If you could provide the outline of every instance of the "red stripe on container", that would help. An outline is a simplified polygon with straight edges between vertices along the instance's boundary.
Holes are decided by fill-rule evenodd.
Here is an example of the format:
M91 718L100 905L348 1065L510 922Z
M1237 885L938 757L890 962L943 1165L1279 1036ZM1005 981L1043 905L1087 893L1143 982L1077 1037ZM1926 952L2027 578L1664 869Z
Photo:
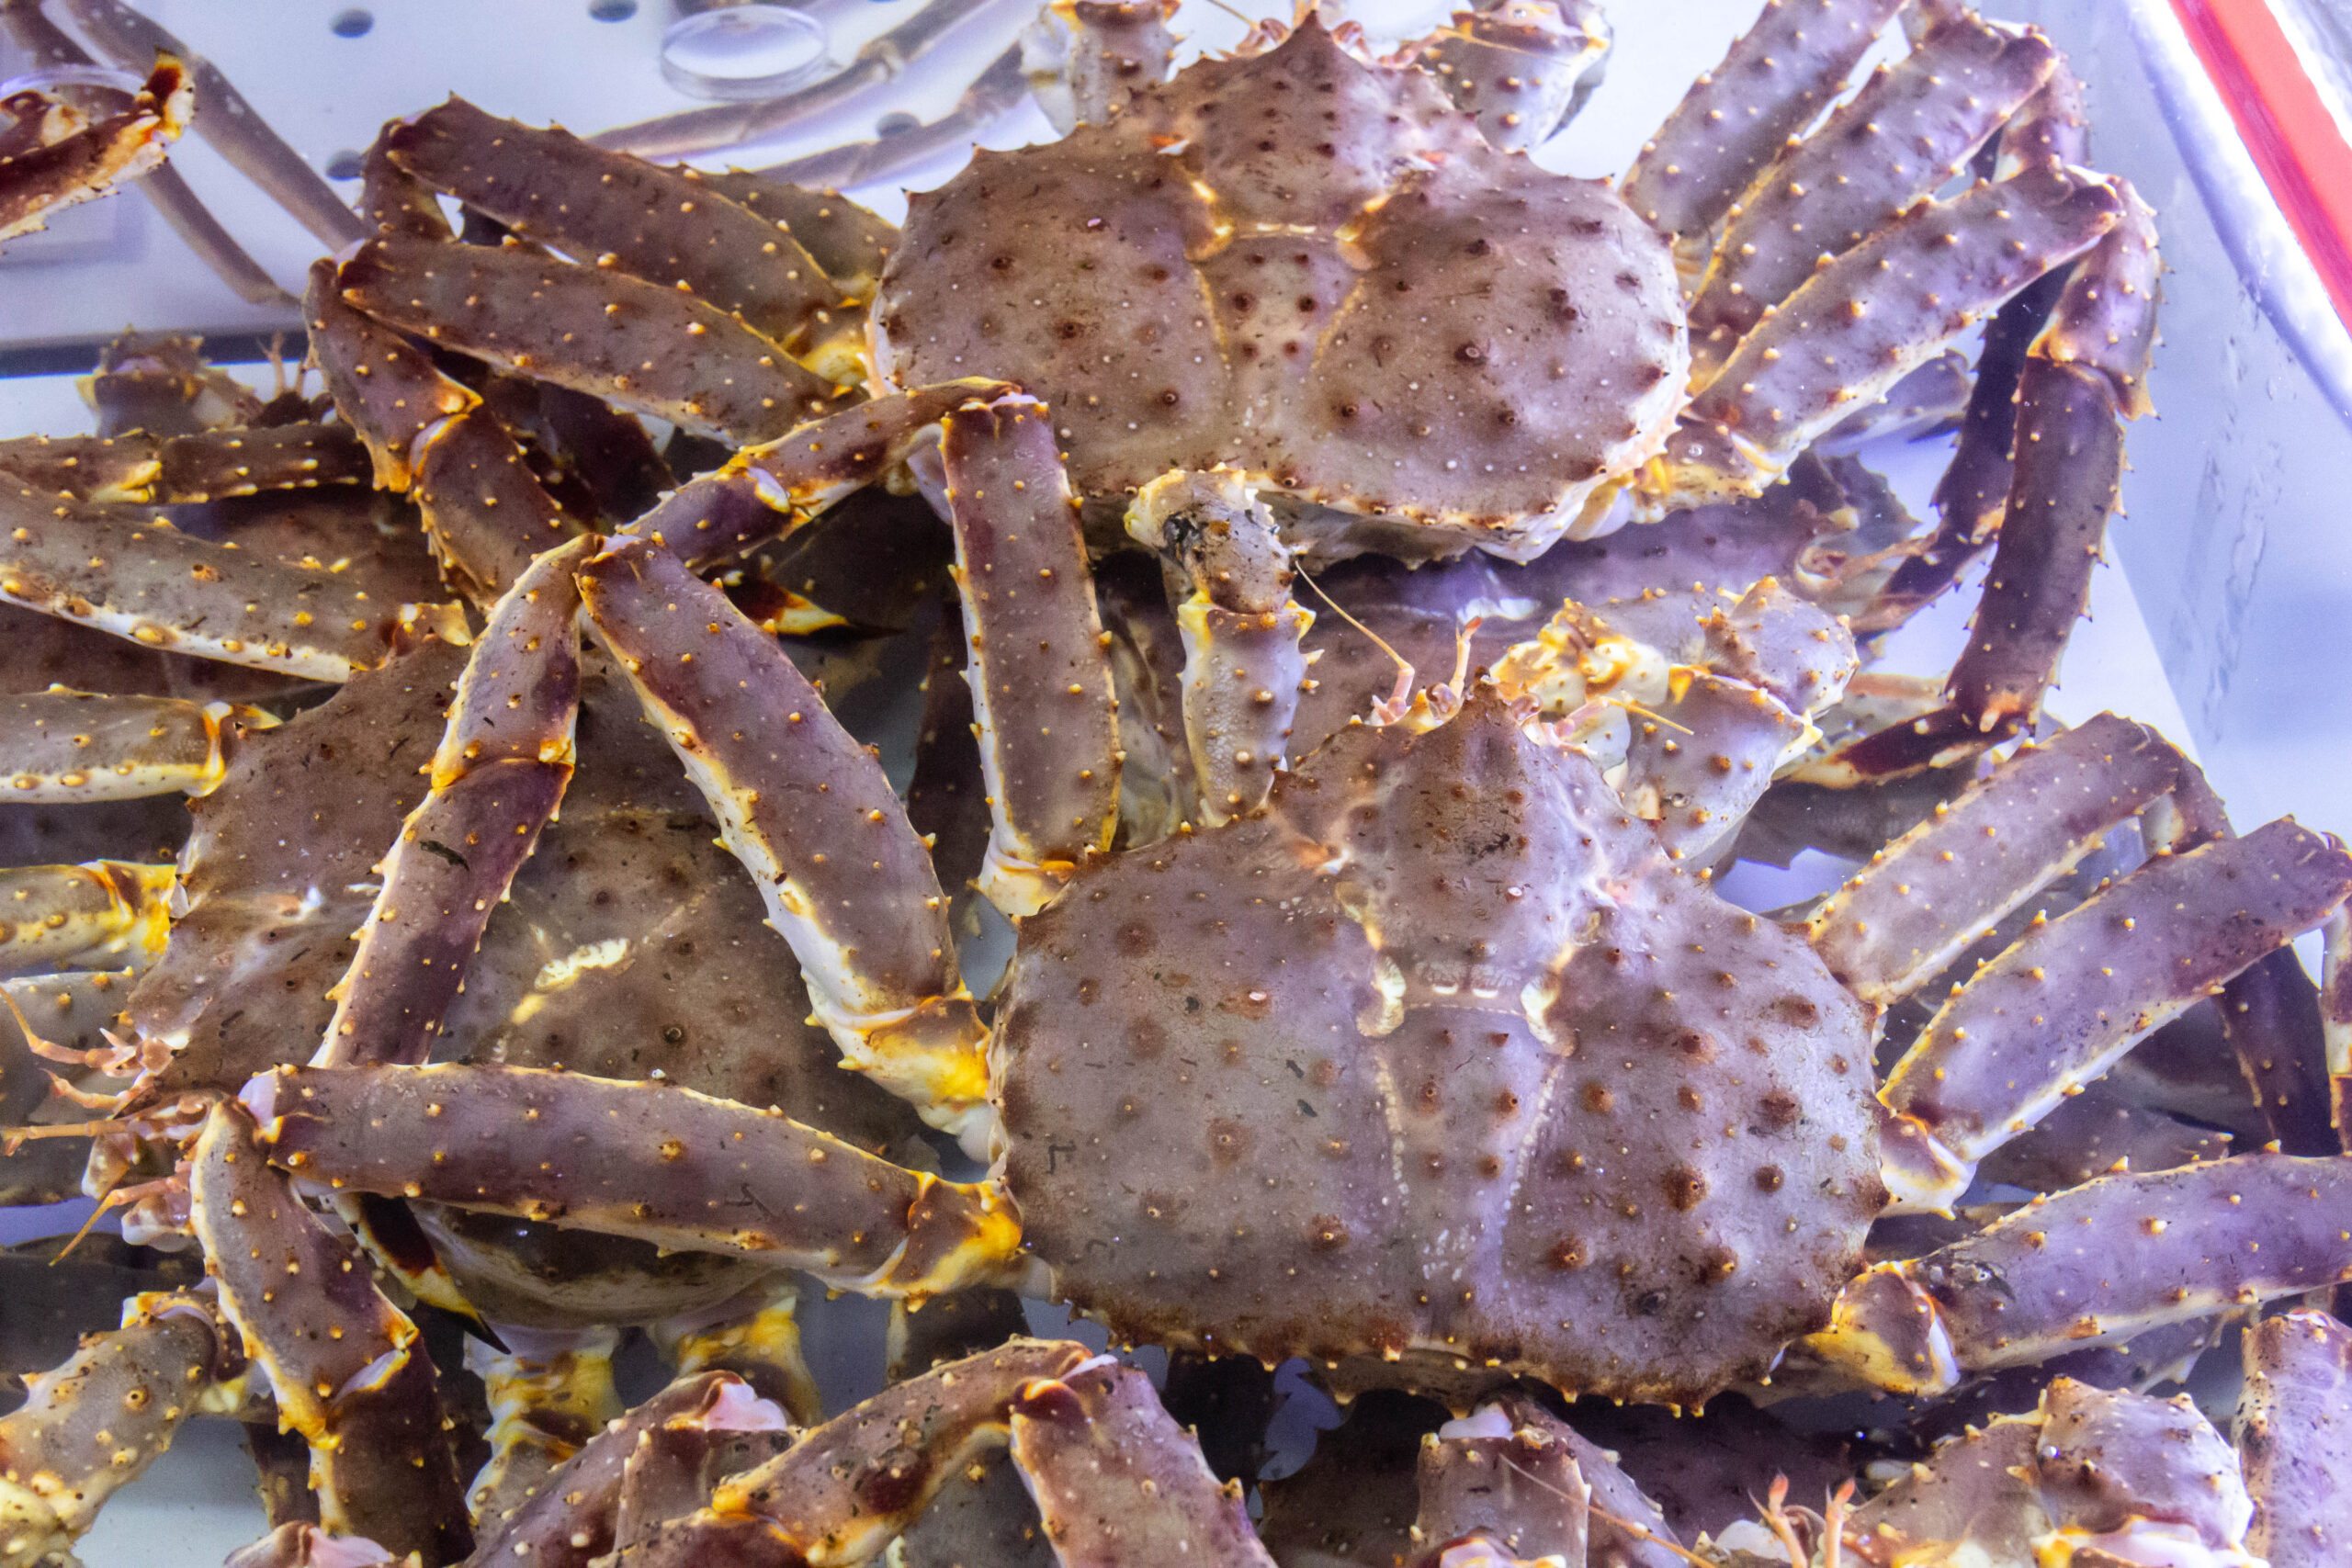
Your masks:
M2346 326L2352 329L2352 150L2265 0L2170 0L2174 10L2206 71L2221 93L2269 190L2313 265Z

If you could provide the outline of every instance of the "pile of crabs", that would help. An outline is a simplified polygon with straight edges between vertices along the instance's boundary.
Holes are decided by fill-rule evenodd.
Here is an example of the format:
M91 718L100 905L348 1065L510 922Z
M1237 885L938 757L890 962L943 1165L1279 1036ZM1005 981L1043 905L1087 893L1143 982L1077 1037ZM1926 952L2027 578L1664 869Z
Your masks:
M1577 0L1509 0L1385 59L1310 15L1177 72L1159 6L1073 0L1032 39L1062 139L977 159L893 228L833 193L648 162L453 102L386 128L303 303L321 393L259 398L172 337L119 342L90 385L98 434L0 441L0 769L8 1203L98 1196L120 1232L7 1255L0 1336L28 1397L0 1422L0 1564L56 1561L193 1416L244 1422L273 1529L239 1563L1552 1565L2352 1562L2352 1330L2329 1309L2352 1271L2352 854L2289 820L2238 833L2190 759L2125 716L2058 727L2041 707L2098 559L2155 331L2154 220L2123 181L2089 169L2078 85L2040 34L1925 0L1774 0L1613 185L1550 175L1525 156L1578 105L1608 33ZM153 165L218 73L165 57L138 96L64 84L9 99L0 211L14 225ZM894 1303L887 1387L828 1419L795 1314L808 1286ZM1887 636L1990 558L1964 652L1941 679L1872 669ZM1859 866L1825 897L1762 913L1717 894L1717 872L1810 852ZM1266 1464L1282 1362L1346 1409L1288 1475ZM1865 458L1957 430L1930 525L1917 525ZM1168 1354L1166 1376L1025 1329L1028 1298ZM651 1344L673 1380L628 1410L615 1391L623 1341ZM920 706L910 782L865 741ZM77 2L85 29L139 46L143 18ZM79 46L23 4L8 24L63 61ZM975 991L958 954L995 940L1012 958ZM1900 24L1900 56L1848 93L1862 55ZM2324 927L2329 970L2315 986L2290 944Z

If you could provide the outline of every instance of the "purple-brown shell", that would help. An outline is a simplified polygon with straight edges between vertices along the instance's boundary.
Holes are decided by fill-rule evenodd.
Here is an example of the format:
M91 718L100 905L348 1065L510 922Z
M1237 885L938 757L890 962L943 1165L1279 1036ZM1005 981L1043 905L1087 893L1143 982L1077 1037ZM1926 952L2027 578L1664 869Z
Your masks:
M1524 555L1550 542L1592 487L1656 450L1688 363L1680 302L1667 245L1602 184L1556 176L1490 150L1423 72L1362 63L1310 17L1279 49L1193 66L1167 86L1140 92L1127 112L1046 146L979 158L935 195L917 197L876 300L876 340L888 375L903 387L965 375L1005 375L1051 405L1081 495L1111 498L1173 468L1238 468L1292 496L1346 513L1435 525L1442 536L1422 553L1453 553L1473 542Z
M1649 829L1624 814L1587 761L1529 739L1493 700L1477 696L1457 719L1428 734L1352 729L1278 786L1266 811L1082 872L1056 904L1026 923L1000 1021L1000 1102L1010 1143L1005 1177L1058 1287L1124 1337L1267 1357L1411 1356L1400 1382L1459 1361L1516 1371L1587 1393L1690 1403L1766 1366L1783 1342L1822 1322L1883 1200L1860 1010L1801 944L1671 871Z

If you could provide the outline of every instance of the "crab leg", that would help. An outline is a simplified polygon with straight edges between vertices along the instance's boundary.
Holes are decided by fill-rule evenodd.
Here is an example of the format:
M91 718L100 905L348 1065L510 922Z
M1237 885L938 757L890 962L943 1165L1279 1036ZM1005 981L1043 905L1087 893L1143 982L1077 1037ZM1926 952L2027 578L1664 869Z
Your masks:
M454 96L443 105L388 129L381 143L390 162L415 178L499 220L525 238L665 287L683 287L777 344L794 344L842 301L830 278L783 223L757 217L691 175L594 147L559 128L539 129L494 117Z
M690 1322L673 1320L650 1326L653 1339L679 1375L720 1371L743 1379L757 1393L779 1406L797 1423L810 1426L823 1420L821 1395L803 1353L797 1318L798 1292L787 1275L776 1275L718 1311ZM894 1312L905 1310L902 1301L894 1303Z
M1796 455L1861 404L1878 400L1897 381L2039 276L2090 249L2117 224L2127 204L2114 182L2049 165L1996 185L1981 184L1950 201L1919 203L1871 238L1826 263L1745 336L1684 415L1663 457L1643 479L1645 501L1668 511L1754 493L1775 479Z
M965 406L945 419L944 455L969 656L968 676L994 827L979 878L980 890L1009 915L1028 915L1044 907L1085 859L1107 852L1117 825L1119 760L1115 702L1078 515L1044 404L1016 397Z
M1789 297L1808 279L1823 254L1842 254L1893 221L1915 200L1957 175L1974 152L2041 88L2057 64L2057 51L2038 33L1962 13L1937 28L1900 62L1880 71L1815 133L1786 149L1732 210L1713 260L1689 307L1694 385L1702 387L1771 306Z
M692 295L606 268L574 265L527 250L445 243L384 235L368 242L341 265L337 280L345 300L368 315L509 371L553 382L667 420L690 433L736 443L771 439L834 407L837 390L733 316ZM571 330L579 322L600 323L593 333Z
M476 1560L484 1562L526 1562L533 1568L581 1568L613 1547L616 1514L628 1465L644 1438L677 1421L733 1430L775 1430L786 1425L782 1412L756 1396L741 1380L720 1371L682 1378L598 1431L512 1512L498 1519L485 1517Z
M1709 616L1705 649L1699 663L1671 670L1667 701L1633 714L1620 797L1652 826L1673 856L1709 863L1770 784L1780 765L1815 734L1809 720L1840 698L1857 663L1851 637L1839 622L1785 591L1768 576L1729 608ZM1580 616L1591 626L1575 637L1615 636L1573 602L1555 617L1546 633L1567 633ZM1532 660L1510 674L1514 683L1538 675Z
M2123 462L2122 423L2148 411L2144 381L2154 330L2158 259L2152 215L2127 185L2116 182L2122 199L2122 220L2075 272L2051 321L2032 346L2019 381L2015 465L1998 542L1967 645L1948 682L1946 706L1913 723L1857 740L1828 761L1852 780L1892 776L1969 756L2030 722L2087 596L2109 516L2116 510Z
M1917 441L1950 430L1959 423L1972 400L1973 383L1967 361L1957 350L1948 349L1905 374L1879 401L1848 415L1814 444L1812 454L1826 458L1855 456L1874 442Z
M2086 604L2108 515L2115 510L2122 464L2120 423L2149 412L2143 380L2154 333L2157 262L2152 215L2126 186L2126 220L2074 277L2020 378L2017 468L2007 513L1968 648L1953 669L1950 688L1954 705L1984 732L2014 728L2030 718L2054 672L2056 657Z
M2149 1328L2352 1280L2352 1156L2301 1157L2267 1154L2233 1156L2150 1175L2113 1175L2032 1202L1962 1242L1917 1258L1874 1265L1849 1284L1834 1304L1830 1327L1804 1342L1814 1352L1878 1386L1897 1392L1934 1393L1954 1387L1962 1374L2042 1360L2063 1352L2125 1342Z
M137 969L70 971L0 980L0 1008L8 1017L0 1026L0 1127L23 1132L25 1125L81 1121L91 1109L110 1109L129 1055L109 1040L105 1028L118 1020L138 973ZM31 1162L0 1162L0 1190L15 1194L0 1200L7 1205L57 1201L61 1197L36 1197L33 1190L58 1179ZM88 1145L74 1140L43 1140L40 1147L62 1151L57 1163L72 1168L62 1185L75 1192L88 1169ZM0 1132L0 1152L12 1140Z
M1456 1542L1482 1541L1513 1562L1555 1556L1569 1563L1586 1562L1590 1491L1571 1445L1559 1433L1526 1421L1515 1422L1502 1408L1489 1404L1466 1419L1450 1422L1422 1441L1417 1470L1419 1507L1412 1538L1443 1562L1446 1548Z
M638 1452L628 1456L628 1469L621 1474L621 1496L612 1513L613 1563L639 1563L636 1554L680 1522L693 1517L723 1480L766 1463L800 1438L788 1426L768 1432L739 1432L674 1419L638 1438Z
M2202 788L2187 759L2151 729L2107 712L2040 745L2030 745L1885 848L1820 908L1808 923L1807 938L1840 981L1868 1003L1889 1005L1940 972L2024 901L2067 873L2115 827L2176 794Z
M218 69L190 51L169 32L119 0L64 0L68 15L101 52L123 69L142 70L161 52L186 60L201 112L194 129L229 162L332 251L349 245L366 232L356 215L298 152L281 140Z
M1167 1414L1144 1373L1102 1359L1023 1385L1012 1402L1011 1452L1044 1520L1045 1531L1064 1568L1113 1568L1136 1562L1199 1563L1204 1568L1273 1568L1273 1560L1258 1540L1238 1481L1222 1485L1203 1459L1199 1443Z
M225 773L224 743L232 724L251 731L273 728L275 716L245 705L158 697L81 693L62 687L0 700L0 728L5 728L11 769L0 798L21 803L70 803L131 799L177 792L198 796L214 788Z
M959 612L951 606L933 633L923 686L924 703L905 803L910 823L929 845L934 868L951 906L951 930L960 935L972 931L969 906L972 887L984 863L994 828L985 767L974 732L972 694L963 673L967 642Z
M442 373L413 342L345 305L337 293L333 261L313 263L305 307L313 349L337 405L366 444L379 488L412 492L419 504L429 544L445 570L480 600L492 601L526 571L533 558L580 529L531 473L516 438L472 391Z
M512 431L486 408L475 407L446 422L427 437L413 492L421 511L429 541L445 571L481 603L492 602L525 578L536 558L582 533L582 524L567 513L536 477Z
M1239 473L1219 470L1207 473L1172 472L1147 484L1128 508L1129 535L1173 560L1192 581L1193 595L1176 608L1186 655L1182 684L1185 725L1205 823L1215 825L1261 805L1283 758L1307 664L1302 644L1316 617L1292 599L1293 558L1264 504L1252 497Z
M679 165L679 174L788 231L829 276L848 301L870 301L884 265L898 239L898 229L876 214L829 188L811 189L747 170L712 172Z
M278 1427L274 1403L263 1390L247 1386L244 1391L246 1401L259 1407L250 1414L240 1411L245 1450L256 1468L255 1492L275 1531L291 1526L317 1526L318 1506L309 1483L309 1447L299 1434L283 1431Z
M175 866L102 861L76 866L28 866L0 869L0 973L10 976L44 974L69 968L143 968L162 949L170 926L169 900L177 880Z
M389 122L362 157L360 212L377 233L435 241L451 241L457 237L435 191L394 163L386 152L389 135L401 122Z
M0 159L0 241L43 230L49 213L99 197L162 164L165 147L186 130L193 111L194 91L178 59L151 56L152 73L124 110L93 122L56 141Z
M723 839L759 883L775 929L786 936L804 969L814 1010L842 1049L846 1063L908 1100L933 1124L957 1133L970 1147L984 1148L994 1119L986 1103L985 1033L960 976L936 875L876 760L847 735L777 644L662 547L636 538L586 562L580 577L595 630L620 661L647 712L663 730L721 822Z
M2034 1127L1987 1156L1979 1168L1979 1179L1992 1185L2011 1185L2035 1192L2053 1192L2123 1168L2146 1174L2225 1156L2233 1135L2199 1127L2164 1111L2143 1106L2103 1081L2084 1086ZM2289 1149L2287 1153L2335 1153L2332 1140L2318 1150Z
M1882 630L1899 624L1952 586L1997 530L2011 486L2018 384L2030 349L2068 286L2071 268L2046 274L2002 307L1988 325L1951 462L1938 483L1933 499L1941 522L1928 548L1902 561L1870 609L1856 623L1858 630ZM2083 164L2087 159L2081 84L2062 59L2038 95L2004 130L1996 170L2000 178L2041 163Z
M1533 150L1563 128L1597 78L1612 39L1604 14L1589 0L1505 0L1492 8L1460 11L1420 46L1420 57L1457 107L1473 114L1487 142L1501 150Z
M2338 910L2327 923L2323 967L2321 1009L2326 1067L2331 1082L2331 1119L2341 1145L2352 1150L2352 912Z
M485 1435L492 1452L467 1490L468 1509L484 1542L493 1527L502 1528L543 1488L547 1478L624 1412L613 1382L612 1358L618 1346L618 1330L602 1327L552 1337L558 1342L542 1346L531 1336L529 1352L495 1352L483 1341L469 1337L466 1343L466 1368L481 1379L492 1419Z
M966 402L989 400L1014 390L1006 383L972 378L883 396L797 427L780 439L741 451L718 473L690 480L623 533L652 538L698 570L733 559L771 540L786 536L849 492L878 480L920 446L928 430Z
M1976 1161L2050 1112L2073 1088L2101 1076L2139 1040L2322 919L2352 895L2352 857L2335 842L2282 819L2249 834L2153 861L2056 920L2036 923L2019 942L1984 966L1944 1004L1894 1068L1881 1092L1887 1107L1923 1126L1953 1166L1949 1190L1903 1195L1906 1206L1941 1209L1961 1192Z
M1691 674L1678 699L1657 709L1655 716L1634 716L1627 750L1625 781L1620 792L1629 810L1652 824L1671 856L1708 865L1770 783L1781 760L1811 732L1807 722L1763 689L1702 671Z
M1021 62L1027 85L1057 133L1066 136L1080 123L1102 124L1128 106L1136 88L1155 86L1167 79L1178 39L1166 28L1178 7L1170 0L1052 0L1021 37Z
M2245 1541L2249 1551L2278 1568L2322 1568L2339 1563L2352 1540L2352 1328L2320 1311L2297 1311L2269 1319L2248 1330L2242 1343L2245 1381L2237 1411L2235 1439L2257 1514Z
M928 1371L937 1365L998 1348L1026 1334L1024 1311L1019 1295L1007 1289L990 1287L948 1292L912 1305L894 1301L886 1338L885 1381L893 1383Z
M178 504L279 490L365 483L368 476L365 457L346 427L330 424L301 423L153 438L141 434L107 437L22 437L0 442L0 470L33 488L70 499Z
M2013 479L2012 447L2018 426L2017 394L2030 348L2061 298L2071 272L2062 268L2043 276L1999 308L1986 327L1952 457L1932 496L1939 525L1925 548L1904 558L1855 623L1857 632L1878 632L1894 628L1953 587L1998 531Z
M1532 1432L1564 1446L1589 1495L1582 1526L1589 1548L1585 1560L1600 1568L1668 1568L1679 1560L1668 1548L1679 1544L1660 1508L1619 1464L1615 1454L1593 1443L1524 1393L1506 1391L1486 1408L1497 1411L1516 1433Z
M1676 240L1679 258L1703 260L1710 231L1783 147L1829 103L1905 0L1768 0L1758 21L1713 70L1702 74L1641 152L1623 182L1623 197L1652 227Z
M191 1176L193 1221L226 1313L275 1390L281 1423L309 1439L322 1524L333 1533L367 1536L394 1552L421 1551L428 1566L462 1558L469 1544L463 1498L447 1440L433 1369L413 1325L380 1293L356 1251L300 1205L287 1179L266 1164L242 1111L226 1103L216 1106L195 1146Z
M673 1523L695 1515L725 1478L752 1470L787 1450L800 1434L786 1425L752 1427L723 1404L710 1414L676 1416L641 1434L626 1464L613 1515L612 1539L615 1561L635 1563L636 1558L623 1555L658 1539Z
M868 141L846 143L772 165L758 172L769 177L795 183L876 186L937 155L968 146L981 130L1021 104L1027 96L1028 83L1022 67L1021 49L1017 44L1005 50L963 91L945 113L912 127L891 130Z
M867 1562L907 1528L947 1480L1009 1439L1009 1407L1023 1389L1039 1381L1066 1377L1090 1359L1085 1347L1070 1342L1022 1339L896 1384L808 1434L800 1442L763 1466L719 1484L707 1508L691 1517L670 1544L675 1554L650 1558L650 1562L695 1562L697 1538L756 1521L778 1545L797 1550L812 1566Z
M930 50L957 24L987 8L991 0L927 0L910 18L863 44L850 66L820 83L778 98L688 110L614 128L590 139L596 147L649 158L680 157L772 138L830 113L865 88L898 76Z
M571 774L580 682L573 571L595 542L584 538L540 557L500 603L471 654L429 772L431 785L379 868L384 880L347 973L336 988L337 1008L315 1059L321 1066L424 1061L492 913L558 808Z
M468 637L461 608L455 604L405 605L378 603L334 572L288 565L180 533L161 520L132 511L66 504L19 485L0 482L0 598L150 646L334 682L383 662L401 636L422 630L461 644Z
M252 304L283 308L294 301L206 208L169 163L163 163L151 169L139 182L138 190L197 254L242 299ZM92 65L93 58L43 15L38 0L11 0L0 7L0 27L39 68Z
M126 1301L119 1329L90 1337L62 1367L27 1379L27 1403L0 1421L0 1564L17 1568L54 1561L72 1562L72 1543L89 1529L108 1496L135 1479L163 1452L232 1357L215 1316L199 1296L150 1292Z
M2281 948L2228 982L2216 1002L2222 1029L2267 1126L2285 1153L2300 1155L2333 1154L2345 1146L2332 1125L2326 1027L2318 992L2292 948ZM2342 917L2328 920L2331 935Z
M752 1256L808 1271L834 1288L914 1297L997 1278L1018 1246L1018 1222L992 1185L955 1183L899 1168L797 1122L659 1082L627 1082L545 1070L453 1065L280 1069L256 1078L243 1090L273 1160L307 1177L354 1190L408 1196L650 1240L671 1248Z
M367 446L373 462L377 487L399 492L410 490L428 434L480 403L477 394L439 372L426 354L407 338L346 305L336 285L337 265L328 257L312 263L303 308L313 350L336 408Z

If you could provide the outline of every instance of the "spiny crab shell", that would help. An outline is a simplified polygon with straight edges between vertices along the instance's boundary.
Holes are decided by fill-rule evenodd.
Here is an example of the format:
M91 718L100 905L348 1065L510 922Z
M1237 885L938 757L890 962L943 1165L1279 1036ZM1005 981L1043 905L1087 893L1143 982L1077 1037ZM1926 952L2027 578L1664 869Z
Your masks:
M916 196L872 310L873 356L883 376L904 388L978 374L1013 379L1052 407L1074 487L1084 499L1112 502L1171 469L1237 468L1290 513L1298 537L1325 558L1372 548L1417 559L1478 547L1525 559L1552 543L1598 487L1657 454L1682 400L1690 363L1683 305L1668 245L1602 183L1559 176L1491 147L1424 72L1360 62L1310 15L1283 45L1259 55L1196 62L1163 86L1140 90L1123 113L1041 147L989 152L936 192Z
M1278 784L1262 811L1081 870L1058 900L1025 923L1006 990L995 1063L1010 1187L1058 1290L1124 1337L1261 1357L1409 1359L1425 1376L1463 1363L1509 1369L1581 1393L1690 1404L1769 1368L1783 1344L1821 1326L1884 1201L1863 1010L1800 940L1681 875L1582 755L1532 738L1489 688L1433 730L1355 725Z

